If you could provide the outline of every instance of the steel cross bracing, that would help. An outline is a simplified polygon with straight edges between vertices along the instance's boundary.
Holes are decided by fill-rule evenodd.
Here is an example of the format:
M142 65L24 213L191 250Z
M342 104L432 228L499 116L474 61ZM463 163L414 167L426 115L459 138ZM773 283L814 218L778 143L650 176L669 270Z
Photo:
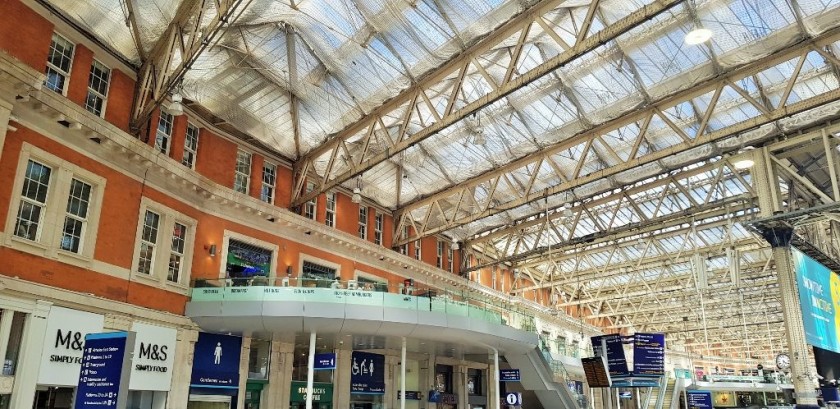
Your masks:
M407 204L398 210L398 232L404 226L412 226L412 235L396 238L395 246L426 236L452 230L460 226L555 195L567 193L566 200L574 201L573 189L607 178L618 176L629 177L628 172L689 150L696 154L682 159L694 162L726 152L720 146L707 146L741 133L840 99L840 90L835 88L809 98L791 101L791 91L813 79L813 75L803 75L799 69L785 82L776 86L775 104L752 95L738 84L780 64L795 61L797 65L811 52L825 56L824 47L840 40L839 30L835 29L816 38L798 43L778 52L720 75L716 80L705 82L655 101L646 110L637 110L548 147L442 191ZM727 108L718 104L723 93L740 95L738 102L751 117L716 130L709 126L711 116ZM612 162L596 171L582 174L586 164L598 160L594 146L606 152L618 131L627 139L628 148L611 156ZM698 102L697 118L690 119L697 129L693 134L685 130L686 123L677 123L666 114L682 104ZM650 141L656 140L652 123L659 124L682 140L669 146L653 148ZM572 172L564 172L558 164L560 155L577 160ZM561 182L542 189L534 189L535 183L544 178L550 180L559 176ZM516 174L529 175L523 188L519 189ZM831 65L836 64L834 57L824 60ZM615 187L612 182L607 184L607 191ZM829 69L824 75L833 75Z
M251 0L182 0L174 17L147 56L141 44L137 50L141 53L142 63L138 77L130 124L132 131L139 132L149 119L152 113L169 95L202 52L209 46L220 39L222 31L244 11ZM137 24L135 20L130 20L135 42L138 42ZM130 19L134 16L132 0L127 0Z
M292 205L297 206L383 162L483 108L609 42L680 3L683 0L663 0L648 4L612 24L597 23L604 29L597 31L589 30L596 18L599 1L592 1L587 7L586 15L575 27L575 33L556 33L545 16L564 4L563 0L543 0L514 18L440 68L421 79L413 86L329 139L322 145L301 157L296 164ZM528 68L520 58L527 40L535 32L543 32L564 52L535 67ZM465 75L478 73L486 84L469 93L463 89ZM487 59L504 66L504 75L500 78L493 78L481 62ZM305 183L314 181L316 188L305 193ZM349 169L341 171L337 163L344 161L349 164ZM495 56L499 50L507 50L501 60ZM413 132L410 124L419 125L420 129ZM371 149L378 144L385 145L384 149ZM319 171L317 161L324 164ZM396 128L397 132L390 132L388 128ZM508 46L512 39L515 45Z

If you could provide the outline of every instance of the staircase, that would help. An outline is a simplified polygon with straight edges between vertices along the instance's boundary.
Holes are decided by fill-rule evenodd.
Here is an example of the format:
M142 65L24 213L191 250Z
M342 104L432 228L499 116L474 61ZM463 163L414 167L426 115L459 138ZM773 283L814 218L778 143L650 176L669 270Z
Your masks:
M521 379L520 383L523 388L534 392L544 409L578 409L582 407L578 396L570 391L567 385L568 377L562 364L551 357L549 352L536 347L525 354L505 354L505 359L512 368L520 369Z
M672 409L674 391L676 383L676 379L672 378L668 378L666 386L662 391L657 402L656 409Z

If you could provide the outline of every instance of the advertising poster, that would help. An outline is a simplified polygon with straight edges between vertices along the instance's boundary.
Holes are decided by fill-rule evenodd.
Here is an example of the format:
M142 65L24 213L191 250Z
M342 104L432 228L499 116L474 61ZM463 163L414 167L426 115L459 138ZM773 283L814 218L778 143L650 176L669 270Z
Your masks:
M792 250L796 272L800 301L807 342L814 346L835 352L840 353L840 290L840 276L798 250Z
M606 339L606 355L609 372L611 377L625 377L630 375L628 368L621 335L616 334L611 335L595 336L591 338L592 345L596 356L600 355L602 343L602 339Z
M204 387L237 389L239 382L239 368L242 338L240 337L200 332L195 346L191 382L192 387Z
M351 394L361 394L384 395L385 391L384 377L385 363L385 359L384 355L369 353L358 351L352 351L351 376Z

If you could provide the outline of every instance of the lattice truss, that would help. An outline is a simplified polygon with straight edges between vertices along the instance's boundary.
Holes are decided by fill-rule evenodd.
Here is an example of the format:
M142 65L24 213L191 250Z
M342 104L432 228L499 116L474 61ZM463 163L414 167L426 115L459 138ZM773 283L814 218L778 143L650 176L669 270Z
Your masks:
M460 242L471 263L463 269L474 276L501 266L519 271L514 293L550 288L555 308L576 309L612 328L667 331L686 348L744 354L747 346L777 352L783 348L774 267L764 244L742 225L756 216L757 199L750 171L734 165L745 156L765 153L782 188L779 199L791 210L837 202L837 129L819 135L810 131L840 113L840 3L836 0L334 0L50 0L50 4L96 36L138 69L141 85L133 118L137 126L175 90L218 124L295 161L294 206L330 189L360 187L364 197L396 212L396 246L435 234ZM694 47L683 42L685 34L698 26L714 31L712 41ZM831 228L810 228L808 235L833 234ZM744 147L777 146L744 153Z

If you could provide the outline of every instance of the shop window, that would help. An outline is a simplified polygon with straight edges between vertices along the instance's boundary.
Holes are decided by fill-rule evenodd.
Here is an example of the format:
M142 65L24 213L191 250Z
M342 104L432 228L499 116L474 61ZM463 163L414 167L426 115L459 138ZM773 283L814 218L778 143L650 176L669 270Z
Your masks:
M5 356L3 362L2 375L7 376L14 376L16 372L19 352L20 350L26 317L25 313L8 310L4 310L0 316L0 321L11 320L11 329L9 338L7 344Z
M247 194L248 192L250 181L251 163L252 157L250 153L242 150L238 150L237 153L235 168L235 177L233 189L237 192Z
M197 151L199 134L199 128L188 122L186 133L184 147L184 152L182 160L182 164L190 169L194 169L195 161L197 155Z
M88 90L85 103L85 108L92 113L102 118L105 110L111 73L111 69L95 59L91 66L89 77L89 81Z
M445 365L437 364L435 368L436 371L435 376L434 390L443 393L453 393L453 368L449 365Z
M65 94L67 87L67 79L69 78L75 46L74 44L58 34L54 32L51 42L47 61L45 87L58 93Z
M225 268L226 276L234 280L234 284L240 284L245 281L238 280L251 280L257 277L269 277L271 270L271 265L274 254L273 250L235 239L229 239Z
M484 395L483 370L477 369L472 368L468 370L467 384L466 387L468 395Z
M335 279L338 275L338 270L332 267L305 260L302 266L301 276L302 280L302 285L306 287L330 287Z
M167 392L163 391L128 391L127 407L133 409L157 409L165 407L167 400Z
M144 197L141 202L141 217L138 223L134 261L132 270L136 277L157 282L161 285L166 284L184 286L189 279L196 222L195 220Z
M13 192L19 192L17 204L9 207L7 225L14 227L7 232L7 244L11 247L45 256L58 256L64 261L76 264L92 259L98 224L101 199L105 184L105 179L28 144L24 144L18 165Z
M370 291L388 292L388 285L387 281L374 279L369 277L363 276L357 276L356 279L359 288Z

